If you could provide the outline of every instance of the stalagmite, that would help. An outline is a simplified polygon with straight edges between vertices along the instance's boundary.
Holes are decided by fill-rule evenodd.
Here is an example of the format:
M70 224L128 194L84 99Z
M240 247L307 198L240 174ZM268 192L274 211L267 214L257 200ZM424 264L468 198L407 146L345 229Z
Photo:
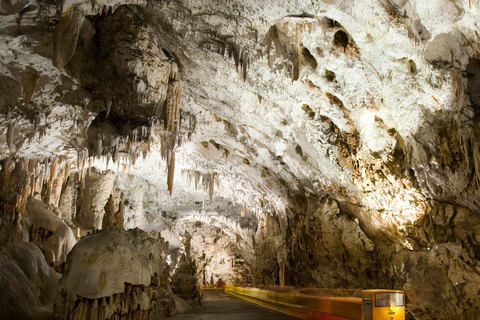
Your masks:
M195 263L191 256L191 239L192 237L188 231L186 231L182 234L178 236L181 242L181 251L174 271L172 275L172 291L180 297L188 302L193 306L198 306L202 305L203 297L198 284L198 280L196 276L196 268Z
M104 208L105 212L102 223L102 230L107 230L113 228L115 228L115 200L114 193L112 193L109 198Z
M82 192L82 196L80 210L76 215L75 218L77 225L85 229L92 229L90 228L101 229L104 212L104 207L108 200L112 191L114 182L114 177L113 173L109 171L104 173L98 172L92 168L91 174L85 178L85 184Z
M57 312L67 319L149 319L153 311L158 315L172 315L176 308L168 288L169 281L168 274L169 270L166 261L168 246L163 240L149 237L147 233L139 229L127 230L116 230L100 231L83 238L72 250L67 259L67 270L60 281L61 299L57 305ZM113 271L112 265L117 266Z

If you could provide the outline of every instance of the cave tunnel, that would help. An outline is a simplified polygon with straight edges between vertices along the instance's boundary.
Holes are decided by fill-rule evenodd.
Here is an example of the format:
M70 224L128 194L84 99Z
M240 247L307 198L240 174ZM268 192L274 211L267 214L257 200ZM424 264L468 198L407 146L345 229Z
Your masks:
M194 319L187 316L223 310L244 312L237 319L281 319L281 315L267 315L265 307L283 312L285 319L321 319L396 320L478 319L480 283L480 175L480 38L476 22L480 8L477 2L436 0L429 4L417 1L305 1L128 0L94 1L1 0L0 13L0 130L0 319ZM262 305L254 310L240 303L236 296Z

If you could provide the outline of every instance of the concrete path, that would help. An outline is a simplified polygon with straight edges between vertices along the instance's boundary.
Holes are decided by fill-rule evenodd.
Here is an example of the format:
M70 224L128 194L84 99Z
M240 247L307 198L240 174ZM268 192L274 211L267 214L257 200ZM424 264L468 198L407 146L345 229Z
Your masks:
M202 307L193 309L185 313L165 318L165 319L178 320L293 320L294 318L283 314L257 305L240 299L224 293L208 292L204 292L204 301Z

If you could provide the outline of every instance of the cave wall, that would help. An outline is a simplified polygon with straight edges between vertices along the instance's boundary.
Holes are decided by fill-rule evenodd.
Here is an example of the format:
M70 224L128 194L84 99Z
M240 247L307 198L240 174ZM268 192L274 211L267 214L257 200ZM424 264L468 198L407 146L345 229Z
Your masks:
M429 212L407 228L394 240L383 234L371 235L352 211L330 198L311 199L310 210L304 213L298 211L297 218L289 220L288 231L285 238L289 254L286 271L287 284L295 284L331 288L402 288L407 294L407 317L412 318L430 319L475 318L478 306L477 301L479 285L477 231L479 226L477 214L466 208L446 203L434 202Z

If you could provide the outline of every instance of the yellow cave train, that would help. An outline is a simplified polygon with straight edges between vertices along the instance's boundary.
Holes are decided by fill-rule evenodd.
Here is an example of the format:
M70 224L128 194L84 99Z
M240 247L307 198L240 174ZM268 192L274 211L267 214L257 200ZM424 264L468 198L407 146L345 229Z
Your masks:
M326 289L316 289L300 290L282 287L265 288L227 285L225 288L225 292L254 303L264 306L300 319L311 320L405 320L405 295L403 291L399 290L392 290L378 289L357 291L354 295L352 290L351 296L346 296L347 291Z
M391 290L364 290L362 293L362 320L405 320L405 295L403 291Z

